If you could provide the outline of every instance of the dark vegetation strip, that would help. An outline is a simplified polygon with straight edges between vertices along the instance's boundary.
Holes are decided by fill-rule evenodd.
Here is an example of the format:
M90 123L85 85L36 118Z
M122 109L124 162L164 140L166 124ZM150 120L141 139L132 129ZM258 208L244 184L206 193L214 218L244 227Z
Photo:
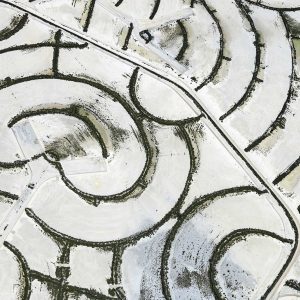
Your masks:
M90 0L89 4L87 8L88 12L87 10L87 17L83 26L83 31L86 32L87 32L89 27L90 23L93 13L96 0Z
M136 89L138 80L139 67L135 68L129 82L129 91L131 100L133 103L142 114L146 117L160 124L167 125L177 125L184 124L195 121L200 119L203 115L201 112L199 116L198 116L190 118L187 118L183 120L167 120L153 115L144 108L141 104L136 93Z
M290 222L295 235L295 242L292 250L288 258L274 281L270 284L264 295L265 298L269 294L277 283L289 264L293 258L298 246L298 239L299 235L297 227L293 218L279 197L274 193L272 188L258 172L227 136L213 118L202 106L189 91L179 84L149 68L145 66L142 66L128 58L104 47L93 41L89 41L89 43L107 53L109 53L115 57L132 64L136 66L139 66L146 70L160 79L170 83L181 90L198 108L205 112L206 116L209 121L228 145L235 153L259 181L262 184L267 188L269 192L276 201ZM0 0L0 2L28 13L38 19L57 28L58 26L51 21L44 18L33 12L30 12L23 8L6 0ZM135 238L140 238L149 234L158 228L171 217L176 207L174 207L172 211L168 214L150 230L140 234L131 237L131 243L137 239ZM82 40L82 36L66 28L62 28L68 33ZM43 76L39 76L37 77L43 78Z
M222 239L220 243L218 243L212 254L210 261L208 273L210 282L210 285L216 299L227 299L226 296L218 282L217 277L218 273L217 268L218 263L230 248L236 243L240 241L245 240L250 236L254 235L259 236L263 236L272 238L277 240L283 243L287 243L292 244L293 242L292 240L284 238L272 232L264 230L258 229L247 228L245 229L239 229L234 231L227 235Z
M289 280L287 280L285 284L287 286L291 288L300 292L300 285L299 281L298 281L291 279Z
M286 122L286 118L285 116L288 111L289 106L293 98L294 93L293 84L294 81L296 76L295 74L296 54L295 47L294 47L292 39L289 34L287 22L284 16L282 13L280 14L286 29L287 38L288 38L290 44L292 61L292 67L290 79L289 89L287 95L287 97L280 111L275 120L266 130L261 136L257 138L248 145L245 149L246 153L250 151L256 147L263 141L270 136L279 128L284 129L285 127Z
M7 27L0 31L0 41L6 40L14 35L22 29L28 21L28 14L26 13L25 15L19 16L14 17L12 21L11 22L10 26Z
M255 89L255 87L258 82L258 73L260 69L261 61L261 50L260 48L262 47L259 34L252 19L246 9L241 3L240 5L240 9L243 16L245 16L251 27L251 31L253 32L255 37L255 41L254 43L256 51L255 60L255 64L254 69L251 80L245 92L238 102L237 102L224 114L220 117L221 122L222 121L247 102Z
M153 9L149 18L150 19L152 20L155 16L157 12L160 5L160 0L153 0L155 1L154 4Z
M122 47L123 48L121 49L126 51L128 48L129 41L133 30L133 23L130 23L127 34L125 39L124 44Z
M274 179L273 184L275 184L275 185L279 183L286 177L296 169L300 164L300 157L298 157L288 168L281 173Z
M263 194L268 192L265 190L260 190L253 186L240 186L236 187L220 190L203 196L194 201L183 213L179 215L177 223L172 227L171 231L170 231L163 249L162 256L160 272L163 293L166 300L172 300L168 280L168 263L171 251L172 244L180 228L183 224L186 221L198 210L201 208L205 208L211 202L219 198L224 198L230 196L253 192L259 195Z
M124 0L118 0L115 5L117 7L121 5L123 1Z
M58 240L63 240L68 242L74 245L83 245L91 247L100 247L107 250L121 249L126 246L135 244L139 240L144 237L148 236L152 234L166 222L171 218L177 215L188 192L192 181L192 177L194 173L196 168L195 164L195 160L191 159L190 162L190 167L185 186L177 202L171 210L158 222L150 228L144 231L138 233L126 238L122 239L104 242L97 242L87 241L80 239L74 238L65 234L59 232L52 228L36 215L32 209L26 208L25 212L27 216L34 220L43 230L47 234L53 237ZM178 127L178 129L181 133L182 138L185 139L189 153L189 157L194 157L194 152L192 144L190 138L187 133L183 126ZM117 279L115 276L113 279Z
M74 117L84 122L89 129L92 136L98 141L101 148L103 157L106 158L108 157L108 153L107 148L101 135L98 131L93 123L89 118L89 114L93 114L91 111L82 106L72 104L68 107L62 108L42 108L34 110L25 111L20 114L13 117L8 123L8 127L10 128L23 119L35 116L51 114L61 114Z
M22 293L22 300L28 300L30 299L31 291L31 282L29 274L29 267L27 262L25 258L21 253L15 246L10 243L6 241L3 242L4 246L13 253L16 257L20 267L20 271L23 280L21 280L22 284L21 283Z
M220 36L219 45L219 50L217 58L214 67L213 67L211 72L201 84L195 88L195 92L199 90L213 80L216 76L222 64L223 59L224 47L225 44L223 31L221 27L220 23L218 19L215 15L215 11L210 8L205 1L206 0L201 0L201 3L205 8L215 23L217 27Z
M182 60L184 56L185 52L187 49L189 45L188 40L188 35L185 27L182 21L181 20L177 20L177 24L178 24L181 30L182 35L183 39L182 47L181 48L178 54L175 59L178 61Z

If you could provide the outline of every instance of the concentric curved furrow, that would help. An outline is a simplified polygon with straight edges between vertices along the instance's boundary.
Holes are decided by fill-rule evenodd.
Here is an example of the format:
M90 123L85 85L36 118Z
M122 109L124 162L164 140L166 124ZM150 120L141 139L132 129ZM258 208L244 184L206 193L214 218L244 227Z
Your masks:
M299 266L300 262L298 258L291 268L286 278L283 286L280 291L279 298L283 300L288 299L295 299L293 298L294 296L296 300L298 296L299 298L300 292L299 275Z
M42 298L49 299L60 299L58 294L69 295L70 299L85 295L87 299L115 299L109 296L108 291L110 287L108 283L111 275L110 264L111 266L112 253L102 249L77 245L76 243L69 244L65 241L41 230L34 222L34 221L26 216L24 216L19 220L22 225L17 228L18 233L10 236L6 245L10 247L26 267L26 271L30 295L30 299ZM18 278L15 284L22 284L22 278ZM7 289L0 282L1 292ZM85 274L86 283L81 274ZM64 285L60 284L62 280L66 281ZM17 299L16 296L9 299ZM6 257L2 254L1 258ZM10 278L14 279L12 274ZM101 274L101 279L98 278Z
M224 42L223 35L223 31L217 18L216 13L205 1L195 2L192 6L194 14L186 22L189 29L188 36L189 46L186 51L184 63L188 66L189 71L185 73L185 76L190 77L196 85L197 90L214 80L223 61ZM202 49L199 56L197 49Z
M32 230L33 225L27 220L23 218L27 226L27 238L30 243L26 245L15 236L13 241L5 242L1 255L1 259L6 259L6 262L1 265L6 268L5 274L10 273L5 282L1 281L1 295L8 297L7 299L62 299L66 297L69 299L77 299L81 297L85 299L102 299L109 300L116 299L106 292L99 291L99 284L95 290L90 286L86 287L79 285L73 284L78 273L76 267L72 269L73 273L70 272L70 268L74 267L74 263L78 264L82 263L81 259L88 253L83 253L83 247L73 244L65 243L63 240L57 239L52 236L48 237L48 245L45 241L45 237L41 237L42 233L38 233L38 228ZM105 252L90 248L94 253L94 262L102 264L107 264L106 259L101 252L106 256ZM44 253L36 252L36 245L34 239L40 244L39 250L44 250ZM37 256L34 262L32 254L28 255L30 247ZM44 263L47 271L40 272L42 263ZM10 258L5 252L14 256L14 262L12 263ZM92 270L89 270L89 274L93 276L98 276ZM49 246L53 249L42 249L41 244L45 247ZM15 279L17 271L21 274ZM54 257L48 256L51 251ZM5 295L2 291L10 291ZM13 293L9 290L13 287ZM50 238L55 238L52 242ZM31 260L26 260L28 256ZM104 285L108 285L105 281ZM91 257L91 250L89 254Z
M279 186L279 188L293 198L293 197L298 196L300 188L299 183L299 171L300 159L299 156L296 160L291 163L276 176L273 181L274 184ZM298 205L298 212L299 210L299 203L297 198L296 197L297 202L292 204L297 205Z
M293 232L287 221L281 213L277 212L269 201L269 197L265 192L249 186L242 186L214 192L198 199L180 215L179 220L171 230L166 242L162 258L162 269L161 273L164 293L166 299L179 299L183 297L191 299L231 299L246 297L258 299L269 293L271 283L279 279L280 274L285 267L293 245ZM263 258L272 252L272 259L268 260ZM235 223L227 222L235 214Z
M181 78L192 80L199 88L197 92L218 117L240 100L244 101L239 109L246 108L251 99L245 96L255 92L257 78L261 73L267 53L261 46L261 36L252 19L254 15L238 1L176 2L168 14L169 1L154 1L137 4L150 8L140 20L123 18L122 8L138 2L124 0L107 4L99 1L82 1L73 3L75 12L84 5L76 24L81 26L77 30L89 36L97 23L99 8L106 10L101 16L114 16L100 21L115 19L128 25L116 39L120 51L127 51L126 59L114 51L99 50L97 42L89 43L52 25L33 25L48 34L31 37L23 32L33 24L31 17L24 27L6 40L0 41L0 58L10 54L17 60L23 52L38 55L36 51L46 49L50 54L43 58L48 67L37 70L31 60L32 69L13 74L0 84L0 98L5 102L0 111L0 133L7 144L6 151L0 151L3 185L10 188L0 193L1 198L16 203L0 225L0 239L19 264L18 282L26 300L36 299L179 299L260 298L269 294L287 271L297 250L298 234L294 219L273 190L256 169L243 156L196 100L178 83L130 60L133 39L148 45L156 40L143 40L139 33L143 30L149 30L175 21L182 37L182 45L176 42L177 53L167 45L164 52L153 52L157 58L157 66L164 60L187 73ZM71 4L32 1L30 5L54 7L61 4L66 11ZM207 59L209 64L195 75L192 67L203 65ZM17 181L18 173L6 178L11 171L20 172L20 179L17 185L7 181ZM107 31L107 35L121 31L118 24ZM26 167L30 170L30 180L24 187ZM10 291L10 282L0 292ZM201 60L193 61L203 49ZM195 24L199 24L199 35L195 34ZM19 34L23 42L15 43ZM18 198L18 189L24 189ZM155 67L150 58L148 64ZM278 13L271 10L271 16ZM12 273L12 283L16 276ZM166 68L161 64L159 70Z
M15 34L19 31L24 27L28 20L28 14L24 14L22 15L18 15L14 16L11 18L8 26L1 29L0 32L0 41L5 40L9 38ZM1 13L3 13L3 17L9 18L10 16L6 14L4 14L4 10L2 10Z
M83 33L97 42L104 44L118 51L123 51L127 54L163 71L176 76L180 75L185 80L194 87L204 85L213 79L221 63L222 57L221 29L214 14L205 2L201 3L184 0L137 1L131 0L114 2L110 0L103 1L87 0L68 4L63 1L33 1L17 0L17 4L28 6L42 15L78 32ZM156 37L150 42L144 40L144 32L149 34L150 30ZM173 39L176 34L177 42Z
M3 267L7 266L7 270L9 273L6 279L11 279L7 282L1 282L1 287L3 291L8 289L9 293L7 296L11 299L21 299L28 300L30 299L31 291L30 287L31 283L29 274L29 270L27 262L25 258L18 249L8 242L4 243L5 248L1 248L2 252L1 259L2 257L7 259L6 263L2 265ZM17 285L18 289L16 293L14 289ZM8 286L5 285L8 284Z
M154 120L159 123L168 125L191 122L201 117L201 112L195 105L191 106L190 103L185 102L185 99L181 97L180 91L173 86L157 80L157 78L150 76L136 68L130 80L130 90L131 98L136 107L147 117Z
M146 46L151 50L152 45L157 50L163 52L171 59L175 60L179 63L184 66L185 70L182 76L189 82L196 86L203 86L213 79L222 60L222 34L221 29L214 15L205 2L201 3L195 3L192 10L193 14L184 18L162 23L162 25L152 28L150 23L150 29L144 30L140 32L141 37L145 40Z
M1 248L0 253L0 284L1 292L4 290L6 291L6 294L1 293L1 297L5 297L5 299L17 299L18 295L21 298L24 294L26 288L26 284L20 284L20 278L23 279L23 272L21 264L16 258L14 254L9 249L5 248Z
M3 16L2 20L8 19L5 27L0 32L0 62L1 70L0 85L3 85L13 77L19 77L25 74L45 74L50 72L52 57L53 50L51 46L54 34L52 29L50 29L44 25L40 25L38 21L30 19L26 14L20 14L20 12L15 9L0 4L1 9L1 13ZM35 61L34 65L31 61Z
M218 63L218 69L212 81L204 86L200 86L196 88L198 99L203 99L211 112L216 116L221 116L226 112L246 94L248 86L252 83L256 67L260 60L260 54L255 28L248 16L246 10L239 1L217 1L211 0L206 1L207 5L214 13L215 18L217 19L222 30L222 41L221 45L223 48L221 63Z
M101 203L96 207L86 204L79 196L65 186L63 182L59 180L51 180L43 185L33 198L34 205L32 210L51 227L58 231L70 236L74 239L102 242L111 242L123 239L129 242L137 235L144 232L148 232L154 226L165 220L181 198L181 194L184 189L188 177L189 167L189 162L188 151L183 141L176 137L170 129L162 129L160 134L156 135L160 155L157 159L154 173L150 183L145 183L146 187L140 186L144 190L136 195L131 196L121 202L113 201ZM167 146L171 138L175 149L171 153ZM168 172L169 176L165 176L165 171L170 165L174 166ZM81 180L86 179L82 175ZM72 228L68 225L72 223ZM81 215L80 219L77 215ZM54 192L49 193L50 190Z
M281 267L277 259L282 256L282 252L288 252L290 247L291 241L268 231L253 229L242 229L231 233L222 240L216 248L212 256L209 269L211 286L213 286L216 298L226 299L247 298L259 298L266 287L262 285L258 288L256 286L257 283L269 280L270 265L275 267L270 270L275 271ZM270 257L270 260L266 262L266 257ZM246 251L251 248L251 254ZM239 263L243 265L241 269Z
M62 114L82 120L86 125L90 123L89 130L92 137L99 141L100 148L91 144L98 156L92 155L97 159L107 159L108 171L104 173L91 174L86 178L84 191L79 179L78 191L76 187L77 180L75 176L68 178L63 169L64 164L63 160L77 153L64 154L56 147L47 146L46 150L54 159L51 163L55 165L59 170L63 179L69 188L87 198L92 202L98 200L97 196L93 197L92 194L101 195L99 199L121 199L132 193L139 191L139 181L147 180L151 172L149 164L154 162L155 145L150 145L142 124L136 118L134 111L124 102L124 107L117 101L112 93L106 94L86 83L78 84L74 78L73 82L70 77L65 80L57 80L45 79L41 81L29 80L11 87L4 90L6 95L11 88L15 97L20 101L14 101L12 105L8 105L6 109L2 110L4 125L9 131L24 119L40 115ZM55 86L56 90L74 90L73 96L68 92L66 98L57 99L57 95L50 92ZM47 127L36 124L41 137L47 134ZM105 187L109 188L108 184L113 178L119 180L119 186L112 186L104 192ZM96 181L103 181L103 185L97 187ZM24 93L24 89L30 92L27 97ZM34 89L36 96L31 96ZM101 100L99 94L103 97L106 101ZM24 96L29 100L24 103ZM86 132L87 128L83 128L82 133ZM40 154L32 152L32 156ZM88 194L89 187L93 191ZM130 173L130 177L123 175ZM56 137L56 143L58 144L58 137ZM118 120L125 122L120 124ZM120 192L126 190L125 194ZM39 89L42 84L43 89ZM91 139L87 135L86 139ZM44 127L46 131L42 132ZM46 90L50 91L45 94Z
M232 187L233 185L244 186L256 186L249 176L237 161L232 156L229 152L224 152L223 146L213 133L205 124L201 118L199 121L185 125L186 130L190 137L192 144L194 155L193 179L190 185L189 191L181 208L181 211L185 210L194 200L204 195L212 193L218 190L225 190ZM226 174L230 174L230 176L226 176Z
M51 237L45 234L39 228L32 220L25 215L21 217L18 225L16 226L17 234L11 234L7 239L7 241L21 252L26 259L27 268L35 270L41 273L47 274L50 276L55 277L56 266L55 263L60 252L60 248Z
M287 28L288 36L287 40L290 44L291 50L292 68L289 80L290 81L286 97L281 97L281 104L278 113L272 116L272 120L266 127L262 133L251 141L245 149L252 161L258 165L263 161L262 172L276 184L279 184L281 190L287 193L287 195L296 195L299 193L297 171L293 172L296 167L296 165L289 170L299 156L300 150L297 141L300 135L297 117L299 113L300 105L298 92L299 88L299 83L298 79L299 75L298 67L299 47L298 38L292 32L291 26L293 26L292 22L286 14L281 14ZM254 115L255 108L252 107L253 114L252 123L252 128L259 128L255 122L257 115ZM265 109L265 100L262 105L257 104L262 116ZM274 108L274 101L275 97L271 97L268 104ZM273 80L268 87L273 86L272 82L277 80L278 75L274 74ZM274 62L278 59L278 55L275 55ZM265 114L264 119L269 120ZM242 117L242 113L240 113L240 120ZM283 69L280 65L279 70ZM288 60L283 58L284 62ZM260 125L265 122L259 122ZM276 96L278 90L276 88ZM266 95L266 99L270 99ZM267 112L271 112L270 108ZM232 119L236 118L233 115ZM277 13L272 11L270 13Z
M73 237L95 241L108 241L120 239L148 230L157 223L165 219L178 201L182 201L181 195L189 181L190 155L189 138L178 125L168 126L155 124L146 117L141 118L126 101L103 85L74 77L61 76L60 80L25 78L12 82L11 86L3 89L3 95L9 95L13 89L14 99L1 113L6 127L10 130L27 119L35 118L40 115L62 114L82 119L87 123L83 116L92 121L93 127L89 129L100 132L108 153L107 157L100 151L100 159L106 160L107 170L84 175L68 175L64 169L65 155L59 155L63 152L56 146L54 150L46 146L47 160L59 170L62 181L50 180L43 185L34 196L32 202L39 202L35 208L37 214L48 220L47 224ZM53 136L47 130L47 124L51 124L50 120L43 121L44 125L38 125L38 120L33 119L32 124L41 140L43 140L42 131ZM60 92L64 90L75 91L72 97L68 91L67 98L57 97L57 93L51 93L54 87ZM133 209L138 211L142 208L152 217L141 214L140 219L131 217ZM76 210L80 214L87 208L86 220L76 218ZM74 202L76 198L79 205L74 206L75 211L71 214L68 201ZM49 214L52 208L57 209L58 205L62 208L58 210L64 215L63 219L59 213ZM66 222L69 217L74 223L73 227L65 228ZM165 176L165 170L170 165L174 166L169 172L169 176ZM57 196L48 194L49 189L58 191ZM85 225L92 226L88 231L81 226ZM87 205L81 198L98 207ZM26 97L24 91L29 91L31 96ZM109 185L110 181L115 181L116 185ZM88 115L90 110L94 110L92 116ZM165 205L158 205L164 199ZM71 155L76 155L70 148ZM113 225L114 231L108 230ZM109 226L105 231L104 224ZM123 120L121 125L117 120ZM177 182L174 189L174 179ZM47 194L52 200L48 201ZM99 233L100 228L104 235ZM107 202L100 204L101 200ZM62 225L59 220L63 220ZM119 226L120 231L116 230Z
M288 192L295 192L296 195L298 191L297 184L298 179L297 170L297 162L300 151L297 141L300 135L297 117L299 115L300 105L299 97L297 92L299 89L299 83L295 82L292 87L293 93L290 98L289 102L286 106L277 122L271 127L272 129L265 139L261 141L259 145L251 150L251 154L257 161L259 157L265 157L265 163L270 173L270 176L275 184L279 184L282 189Z
M259 34L261 42L264 46L263 57L263 62L259 73L256 80L261 82L255 84L253 89L246 102L244 103L224 121L224 126L229 131L232 136L244 141L241 146L249 144L265 133L266 129L277 117L285 103L285 101L289 101L291 80L293 73L292 59L293 55L292 49L288 39L284 22L278 12L272 11L266 11L265 9L255 6L250 6L251 16ZM274 82L277 82L275 90L273 86ZM278 61L282 61L279 65Z
M217 65L220 60L220 36L214 34L220 30L212 14L206 6L201 4L194 5L192 10L190 4L182 1L170 2L166 0L160 2L159 10L154 18L149 20L143 14L145 10L139 9L135 1L129 0L113 8L110 1L103 2L104 7L98 7L94 12L94 17L91 21L89 35L98 40L120 50L124 50L128 54L143 60L146 63L168 72L173 68L173 73L178 75L182 74L184 78L196 86L196 82L201 83L208 81L213 75ZM103 24L104 20L112 25L107 28L107 24Z

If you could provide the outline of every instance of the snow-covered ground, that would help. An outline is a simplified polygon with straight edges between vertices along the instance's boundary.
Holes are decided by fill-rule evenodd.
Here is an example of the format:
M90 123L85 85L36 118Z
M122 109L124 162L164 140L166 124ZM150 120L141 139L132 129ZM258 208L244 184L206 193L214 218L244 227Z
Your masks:
M0 2L0 136L0 299L176 299L296 299L300 290L298 233L300 229L300 177L298 104L300 52L300 14L294 1L166 0L16 0Z

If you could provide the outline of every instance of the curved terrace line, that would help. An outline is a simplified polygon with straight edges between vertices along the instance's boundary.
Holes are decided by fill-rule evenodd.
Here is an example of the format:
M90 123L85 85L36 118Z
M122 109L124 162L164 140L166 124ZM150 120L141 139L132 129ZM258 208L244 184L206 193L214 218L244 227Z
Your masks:
M148 236L152 234L172 217L177 215L189 190L192 181L192 177L196 168L194 159L190 159L190 167L185 186L178 200L174 206L163 218L150 228L143 231L130 236L126 238L104 242L95 242L78 239L60 232L51 227L35 214L33 210L29 208L25 208L25 214L32 219L47 233L59 239L63 239L73 244L78 245L82 245L94 247L101 247L112 251L114 247L123 247L135 244L139 240L144 237ZM194 152L191 140L188 134L182 125L180 128L182 136L186 139L187 147L190 157L194 157Z
M177 233L181 226L189 217L193 215L196 210L209 204L209 202L213 201L219 198L222 198L228 196L239 195L252 192L256 193L260 195L268 192L264 190L260 190L253 186L240 186L221 190L202 196L195 201L181 214L180 214L177 222L170 231L163 249L162 256L160 272L162 287L163 294L166 300L172 300L171 294L168 282L168 262L172 245Z
M254 33L255 39L254 46L255 44L256 52L255 61L255 65L252 77L250 82L245 92L238 102L237 102L225 113L219 118L221 122L239 108L245 104L255 89L255 85L257 84L258 78L258 74L260 69L261 59L261 53L260 46L261 48L260 40L260 36L258 32L252 19L241 2L237 0L236 3L239 7L243 15L245 16L249 23L251 27L251 31Z
M8 123L8 127L11 128L17 123L23 120L23 119L41 115L56 114L62 114L68 116L74 117L84 122L89 129L93 137L98 141L100 146L102 150L102 154L104 158L108 158L109 154L107 148L101 135L89 117L90 114L94 114L89 110L82 106L76 105L70 105L69 107L63 108L44 108L36 109L25 111L20 114L13 117Z
M219 45L220 43L218 55L214 66L211 71L211 72L201 84L195 88L195 91L198 91L210 82L215 78L222 64L223 59L224 47L225 46L223 30L222 29L220 23L218 19L215 15L214 13L215 11L208 6L205 0L201 0L201 3L205 8L210 15L217 27L220 36ZM193 1L191 5L195 6Z
M14 35L22 29L28 21L28 15L27 13L21 16L15 16L12 20L10 26L9 26L5 28L0 31L0 41L2 41L8 39Z
M282 268L281 274L284 272L288 265L292 260L297 250L298 246L298 240L299 234L297 226L291 213L286 207L278 195L274 192L272 187L260 174L252 165L248 160L242 153L238 148L227 136L216 122L212 116L204 110L202 106L197 100L191 93L191 92L180 84L172 80L166 76L160 74L150 68L143 66L136 62L135 62L121 54L115 52L103 46L97 42L90 40L89 39L89 43L100 49L106 53L108 53L116 58L136 66L140 66L151 74L157 77L165 80L173 84L177 87L200 109L204 111L208 120L230 147L259 181L263 185L267 188L269 192L288 218L294 232L295 236L295 241L294 246L288 259L286 265ZM30 12L23 8L6 0L0 0L0 2L23 11L44 22L52 26L59 27L54 22L37 14L33 12ZM64 28L65 31L74 36L80 39L84 39L81 35L68 29L69 28ZM268 293L269 293L277 283L280 277L277 277L275 281L269 286ZM10 86L12 84L7 81L3 88ZM40 76L38 77L42 78L45 76Z
M153 9L150 16L149 15L149 19L150 19L152 20L155 16L157 12L160 5L160 0L153 0L155 1L154 4Z
M296 51L290 36L288 29L286 20L283 14L281 13L281 17L285 26L290 46L291 50L292 63L292 67L290 79L290 84L288 92L287 97L281 109L274 122L266 129L264 133L249 144L244 150L248 152L252 150L256 147L263 141L274 133L278 128L284 129L286 121L285 115L287 112L293 96L294 95L293 82L295 79L295 73L296 55Z
M16 84L39 79L58 79L75 82L86 84L103 91L118 101L124 108L134 121L141 135L146 154L146 161L143 169L140 175L132 185L132 186L121 192L113 195L106 196L102 196L86 193L76 188L66 176L60 163L55 161L50 160L44 153L43 157L58 170L64 183L68 188L93 205L98 206L101 201L122 201L136 190L143 186L144 189L146 184L141 184L141 182L145 183L148 175L151 170L151 166L155 164L154 146L150 145L150 141L146 134L142 120L121 95L100 83L88 80L84 78L78 78L71 75L63 75L58 73L55 76L51 75L35 75L12 80L6 83L6 85L1 87L0 89Z
M188 35L185 27L182 21L181 20L177 20L177 24L178 24L181 30L182 35L183 39L182 47L181 48L178 54L175 59L178 61L182 60L186 51L189 46L188 39Z
M273 180L273 184L277 185L279 183L286 177L294 171L300 164L300 155L289 167L282 172Z
M29 272L30 270L27 262L25 258L21 253L15 246L10 243L6 241L3 242L4 246L16 256L17 260L19 263L23 273L24 279L23 294L23 298L24 300L28 300L30 299L31 291L31 281L29 276Z
M130 97L133 103L140 112L146 117L160 124L167 125L178 125L183 124L194 121L198 120L203 116L202 112L199 116L183 119L185 120L167 120L153 115L144 108L141 104L136 93L136 88L138 77L139 67L136 67L134 70L132 75L130 79L129 86Z
M244 240L253 235L270 237L279 241L283 243L287 243L292 244L294 240L287 239L280 236L272 232L264 230L258 229L247 228L243 229L239 229L234 231L224 237L216 246L210 259L209 270L208 272L211 288L213 292L216 299L226 299L226 298L220 286L216 277L218 273L217 270L217 264L231 247L237 242ZM264 296L261 298L264 299Z

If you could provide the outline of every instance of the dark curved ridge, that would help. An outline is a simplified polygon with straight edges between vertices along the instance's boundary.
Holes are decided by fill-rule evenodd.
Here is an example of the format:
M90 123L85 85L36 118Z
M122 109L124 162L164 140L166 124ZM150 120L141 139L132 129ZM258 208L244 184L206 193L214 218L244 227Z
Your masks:
M289 41L291 49L292 65L292 67L290 79L290 84L286 99L280 111L275 120L266 130L262 135L250 143L244 150L248 152L255 148L256 147L263 141L267 138L272 135L273 132L279 128L284 129L285 127L286 120L285 115L286 114L293 97L294 91L293 86L293 82L295 78L295 67L294 67L296 63L296 51L290 36L289 33L286 20L283 14L281 13L281 17L285 26L287 34L287 37Z
M6 40L7 39L11 37L19 31L24 27L28 20L28 15L27 13L21 16L15 16L12 20L10 26L7 27L0 31L0 41Z
M107 300L115 300L115 298L107 296L94 290L67 284L65 285L64 286L64 293L74 293L78 297L82 295L92 297L92 299ZM54 278L48 275L47 275L35 270L31 270L30 269L29 274L32 279L33 280L37 280L43 283L47 283L52 285L56 288L59 289L61 285L61 280L57 278ZM60 300L62 300L59 296L55 299Z
M254 44L256 49L255 64L253 74L250 82L245 92L238 102L237 102L225 113L219 118L221 122L222 121L230 115L236 110L245 104L251 95L255 88L256 83L258 78L257 78L260 67L261 59L260 40L260 36L251 17L249 15L245 7L241 4L240 0L237 0L236 3L239 7L241 12L245 16L249 23L251 27L252 32L253 32L255 37L255 41Z
M103 91L120 103L129 114L131 116L140 132L146 154L146 160L144 168L139 177L133 184L133 185L124 191L113 195L105 196L99 196L87 193L77 189L65 175L62 167L60 163L49 159L45 154L41 155L59 171L61 178L66 186L81 197L90 204L97 206L99 205L101 201L124 201L129 195L142 186L144 189L147 184L146 178L151 170L151 166L155 164L155 150L151 147L149 139L146 134L142 120L132 107L128 104L124 98L115 91L112 90L99 82L93 81L87 79L75 77L71 75L63 75L59 73L55 75L35 75L11 80L1 87L5 88L12 85L39 79L58 79L86 84L99 89Z
M25 258L21 253L15 246L10 243L6 241L4 241L3 245L15 255L19 263L23 273L24 277L23 295L22 300L28 300L30 299L31 291L31 281L29 275L29 267L27 262Z
M117 7L121 5L123 1L124 0L118 0L115 5Z
M26 44L15 46L13 46L3 49L0 50L0 54L1 54L13 51L22 51L40 48L45 47L55 47L58 45L54 42L41 42L43 43ZM86 47L87 45L87 43L81 44L70 42L63 42L59 44L59 48L75 48L82 49Z
M17 160L13 162L0 162L0 170L1 168L6 169L19 168L23 168L30 160L26 159L27 160Z
M53 47L53 52L52 67L52 71L55 76L58 72L58 68L59 50L59 46L61 39L62 34L61 30L57 30L54 36L55 45Z
M154 4L152 12L149 18L150 19L152 20L155 16L157 12L160 5L160 0L153 0L155 1Z
M287 286L295 290L300 291L300 282L293 279L289 279L291 280L287 280L285 284L285 286Z
M297 168L300 164L300 155L287 169L282 172L274 179L273 184L277 185L280 182Z
M278 8L266 5L256 2L249 0L244 0L251 4L262 7L263 8L271 10L280 11L280 12L283 11L295 11L300 10L300 6L295 8L288 7L284 8Z
M69 243L77 245L83 245L93 247L100 247L104 249L110 250L114 250L114 247L124 247L129 245L133 245L139 240L144 237L148 236L152 234L165 223L173 217L177 215L181 207L183 202L187 195L189 191L192 180L192 177L196 168L194 159L190 159L190 167L185 186L177 202L171 210L158 222L147 230L138 233L126 238L105 242L93 242L75 238L71 236L61 233L51 227L35 214L33 210L29 208L24 209L27 216L34 220L36 224L40 226L46 233L58 239L63 239L68 241ZM183 126L178 126L179 131L181 131L181 135L185 140L190 157L194 157L194 150L192 145L191 140L186 130Z
M8 198L12 200L18 200L19 198L19 196L15 194L5 191L0 190L0 196L2 196Z
M10 128L23 119L35 116L51 114L61 114L74 117L80 120L86 124L90 131L93 137L98 141L101 148L103 157L106 158L108 157L108 153L107 148L101 135L96 128L92 121L89 119L88 114L94 114L90 110L82 106L76 105L71 105L66 108L42 108L34 110L25 111L20 114L13 117L8 123L8 127ZM83 110L84 112L80 111Z
M182 35L183 39L183 43L181 48L178 54L175 59L178 61L182 60L183 57L189 45L188 40L188 35L185 27L182 21L181 20L177 20L177 24L178 24L181 30Z
M208 271L210 282L211 288L213 292L216 299L226 299L226 298L216 278L217 274L218 274L217 269L217 264L226 253L229 249L231 247L237 242L244 240L248 237L252 235L265 236L273 238L283 243L287 243L292 244L294 240L287 239L280 236L272 232L264 230L258 229L247 228L241 229L236 230L225 236L215 248L211 257L210 262L209 271Z
M0 162L0 169L7 169L22 168L28 163L31 161L35 160L41 157L42 155L43 154L39 154L35 155L29 159L21 160L17 160L13 162Z
M168 261L172 245L172 241L173 242L178 231L181 226L190 215L193 215L194 212L201 207L209 206L209 202L213 201L216 199L224 197L231 195L238 195L253 192L259 195L263 194L268 192L265 190L260 190L254 186L240 186L236 187L220 190L203 196L199 198L190 205L183 213L179 215L178 220L175 224L170 231L163 249L161 263L160 274L162 285L162 291L164 296L166 300L172 300L168 282Z
M281 208L288 219L291 225L295 235L295 243L286 265L283 268L281 274L287 267L288 263L290 263L295 253L298 246L298 241L299 233L295 222L292 216L289 211L285 206L282 201L274 191L270 188L268 184L264 179L258 172L251 164L248 159L242 154L236 146L227 136L220 127L215 121L211 114L207 112L191 93L185 87L178 83L174 82L169 78L163 75L157 73L157 72L146 66L142 66L138 63L133 61L127 57L100 45L100 44L94 41L90 40L89 43L102 51L111 55L127 63L137 66L143 67L143 69L160 79L162 79L173 84L183 92L199 109L204 111L208 120L228 145L235 153L245 164L262 185L265 186L276 202ZM30 12L23 8L13 3L6 0L0 0L0 2L17 9L26 13L30 13L30 15L48 24L57 28L58 26L53 21L46 19L35 13L31 11ZM64 31L82 40L83 38L75 32L71 31L67 28L65 28ZM26 79L31 78L39 79L48 78L52 78L45 75L28 76ZM271 291L274 286L279 280L280 276L278 276L268 289L266 295ZM0 89L7 87L11 85L11 83L7 82Z
M125 39L124 44L122 47L123 48L121 49L126 51L128 48L129 41L133 30L133 23L130 23L127 34Z
M93 13L96 0L90 0L89 6L87 8L88 12L87 13L87 17L83 26L83 31L86 32L88 31L88 26L89 28L90 23Z
M195 88L195 92L199 90L213 80L217 74L221 66L223 60L224 46L225 43L224 40L223 30L222 29L219 21L215 15L214 12L215 12L212 8L211 10L205 1L206 0L200 0L202 5L203 5L217 26L220 37L220 41L219 52L214 66L211 71L211 72L201 84ZM194 5L194 2L191 3Z
M134 70L132 75L130 79L129 86L130 97L133 103L140 112L146 117L160 124L167 125L178 125L183 124L194 121L199 120L203 115L202 113L198 116L190 118L187 118L183 120L167 120L153 115L144 108L141 104L136 94L136 86L138 77L139 67L136 67Z
M117 285L121 284L121 277L122 271L121 273L122 256L124 252L125 248L126 247L118 246L114 246L113 251L113 256L111 270L111 277L109 281L110 281L109 283Z

